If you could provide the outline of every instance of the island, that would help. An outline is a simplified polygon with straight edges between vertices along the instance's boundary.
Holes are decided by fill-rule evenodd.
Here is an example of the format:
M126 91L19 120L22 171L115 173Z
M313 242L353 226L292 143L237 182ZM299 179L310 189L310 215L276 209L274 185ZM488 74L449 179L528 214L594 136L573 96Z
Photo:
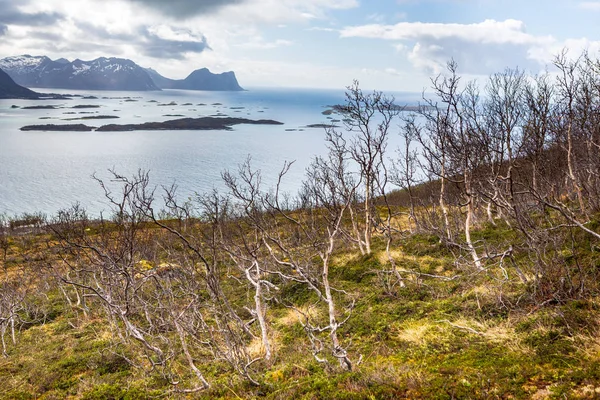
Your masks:
M262 125L283 125L283 123L278 121L265 119L255 120L243 118L225 117L226 118L206 117L199 118L184 118L159 122L149 122L138 124L114 124L104 125L97 128L81 124L57 125L53 124L37 125L30 125L20 128L21 131L90 131L95 130L100 132L105 131L118 132L146 130L232 130L232 126L241 124Z
M43 124L41 125L31 125L20 128L21 131L63 131L86 132L92 131L96 128L82 124L63 124L59 125L55 124Z

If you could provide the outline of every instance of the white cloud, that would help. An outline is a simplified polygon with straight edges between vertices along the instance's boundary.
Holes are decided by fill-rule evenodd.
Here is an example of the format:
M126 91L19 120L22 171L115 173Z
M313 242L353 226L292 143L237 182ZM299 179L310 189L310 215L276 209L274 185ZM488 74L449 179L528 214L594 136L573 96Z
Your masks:
M596 11L600 11L600 1L585 1L579 3L579 7L586 10Z
M219 0L205 1L216 6L205 7L200 0L177 0L172 3L179 8L174 12L165 14L163 0L23 0L19 5L20 9L34 14L30 15L54 17L52 23L42 25L5 24L0 17L0 58L25 53L49 55L52 59L60 57L90 59L102 56L117 56L129 58L144 66L153 66L167 71L173 75L184 76L194 69L203 66L194 62L200 59L234 59L239 52L260 49L271 49L293 45L293 41L263 36L263 28L289 27L295 25L308 27L312 20L327 22L331 11L358 7L358 0L228 0L223 2L224 6L218 5ZM176 60L165 50L170 40L185 50L176 55L181 60ZM187 15L181 15L187 6L193 10ZM151 44L154 50L149 53L144 46ZM0 4L13 4L8 0L0 0ZM212 65L220 65L217 60Z
M374 24L344 28L341 33L341 37L356 37L377 38L391 40L403 40L428 38L433 40L437 40L452 37L468 42L496 44L507 43L526 44L540 43L551 39L547 37L536 37L526 33L525 24L521 21L509 19L504 21L486 20L484 22L472 24L407 22L403 22L393 25L384 25Z
M396 44L393 46L396 51L399 52L403 52L407 50L407 46L405 44L401 43L397 44Z
M270 42L266 41L261 37L256 37L250 41L236 45L238 47L246 48L251 49L272 49L280 47L290 46L294 44L292 41L280 39Z
M294 22L304 22L315 19L326 19L329 10L338 10L354 8L359 6L358 0L248 0L235 7L230 7L220 11L210 18L215 18L225 19L231 23L261 24L265 23L278 25L283 23Z
M331 32L340 32L340 30L338 29L323 27L312 27L304 29L307 31L314 31Z
M400 71L394 68L386 68L384 71L389 74L395 76L401 76L403 75L402 71Z
M464 73L485 75L505 68L518 66L526 69L539 70L563 47L570 47L576 52L580 49L586 48L595 49L600 43L583 39L561 41L549 35L541 36L528 33L524 22L512 19L502 21L490 20L472 24L442 23L403 22L393 25L372 24L344 28L339 35L343 38L361 37L394 41L396 51L404 53L413 66L428 73L438 73L443 70L448 60L455 59Z
M372 21L379 23L385 21L386 17L384 14L376 13L372 13L374 14L367 15L366 18L367 20Z

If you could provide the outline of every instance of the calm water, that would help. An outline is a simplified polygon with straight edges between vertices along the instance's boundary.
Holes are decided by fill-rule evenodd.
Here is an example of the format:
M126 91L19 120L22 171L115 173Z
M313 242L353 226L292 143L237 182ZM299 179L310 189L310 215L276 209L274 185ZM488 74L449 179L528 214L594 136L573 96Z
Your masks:
M202 92L167 90L160 92L68 92L76 94L97 96L98 99L49 100L41 101L15 100L0 100L0 214L16 215L27 212L43 212L50 215L79 201L92 215L109 209L99 186L90 176L95 173L102 179L108 179L111 168L124 175L131 175L139 169L149 170L153 185L178 184L180 197L184 198L216 188L224 188L219 175L226 169L233 170L250 155L256 168L261 170L266 185L272 185L284 161L297 161L285 180L285 188L292 192L296 190L312 157L325 151L323 129L303 128L308 124L329 123L330 119L321 113L330 105L343 103L344 91L284 89L254 89L246 92ZM236 125L233 131L151 131L117 132L22 132L18 129L24 125L78 123L96 126L112 123L137 123L182 118L166 115L179 115L190 117L210 116L219 113L237 117L274 119L283 122L282 126ZM120 116L115 120L63 121L63 119L97 114ZM51 110L24 110L11 106L53 105L61 108ZM400 102L414 102L419 95L395 93ZM77 104L100 105L99 109L72 109ZM125 101L128 96L134 101Z

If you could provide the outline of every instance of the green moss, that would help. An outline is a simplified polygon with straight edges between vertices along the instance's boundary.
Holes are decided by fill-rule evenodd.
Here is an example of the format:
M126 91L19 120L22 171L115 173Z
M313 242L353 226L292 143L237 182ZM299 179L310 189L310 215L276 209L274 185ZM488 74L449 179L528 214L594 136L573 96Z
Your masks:
M103 353L100 359L96 368L96 372L101 375L112 374L131 370L131 366L124 358L112 353Z
M37 397L32 394L28 392L19 390L12 390L14 391L9 391L3 394L0 394L0 398L6 399L21 400L27 400L34 399Z
M403 251L410 255L421 256L425 256L425 255L437 257L442 257L449 254L448 249L444 246L440 240L440 238L434 235L419 234L412 235L402 242L402 247Z
M372 276L378 271L382 269L382 267L375 255L374 252L369 255L354 257L342 265L335 266L332 270L331 276L333 279L355 283L362 283Z
M301 283L293 282L282 285L280 292L281 297L286 299L289 304L302 305L307 303L311 301L315 302L315 296L311 289L306 285Z
M142 389L136 388L123 388L122 385L116 384L101 384L83 394L82 399L87 400L141 400L151 398L160 398L165 397L154 391L148 392Z
M113 384L114 385L106 384L102 384L87 392L83 395L82 400L120 400L124 399L125 392L119 385Z
M547 332L543 332L535 331L528 335L524 341L524 343L528 345L534 350L536 355L541 362L551 364L558 367L563 366L574 360L573 359L573 354L575 350L572 341L570 341L560 332L556 330L551 330Z
M495 226L487 222L482 228L474 230L472 233L472 239L475 241L480 240L484 240L488 243L493 244L510 243L514 241L517 237L517 232L506 224L504 221L497 221Z

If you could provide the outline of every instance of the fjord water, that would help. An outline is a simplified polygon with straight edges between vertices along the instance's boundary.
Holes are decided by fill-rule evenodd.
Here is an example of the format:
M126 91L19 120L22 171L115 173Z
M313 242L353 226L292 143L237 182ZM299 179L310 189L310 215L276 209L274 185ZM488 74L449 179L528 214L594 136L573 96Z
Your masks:
M94 174L107 182L110 178L109 168L129 177L140 169L149 171L152 184L157 186L177 184L180 198L185 199L195 194L225 188L220 177L224 169L234 170L250 155L253 167L261 170L265 187L273 186L284 161L296 161L284 181L284 189L293 193L298 189L311 158L326 151L323 128L305 128L308 124L329 123L341 116L333 114L329 118L321 113L330 106L344 102L344 90L272 89L254 89L244 92L200 92L177 90L166 90L159 92L67 92L98 99L75 97L71 100L0 100L0 214L19 215L23 213L42 212L50 215L77 202L84 206L92 216L110 209L99 184L90 177ZM81 123L95 127L111 123L117 124L155 122L184 117L198 117L217 115L255 119L273 119L285 123L280 126L254 125L235 125L232 131L45 132L19 130L24 125ZM120 119L68 121L64 119L110 114ZM416 95L395 93L398 103L415 102ZM22 109L23 106L53 105L56 109ZM101 108L75 109L75 105L97 105ZM390 148L394 148L398 138L393 135ZM109 184L111 190L118 192L118 186ZM68 91L52 90L61 94Z

